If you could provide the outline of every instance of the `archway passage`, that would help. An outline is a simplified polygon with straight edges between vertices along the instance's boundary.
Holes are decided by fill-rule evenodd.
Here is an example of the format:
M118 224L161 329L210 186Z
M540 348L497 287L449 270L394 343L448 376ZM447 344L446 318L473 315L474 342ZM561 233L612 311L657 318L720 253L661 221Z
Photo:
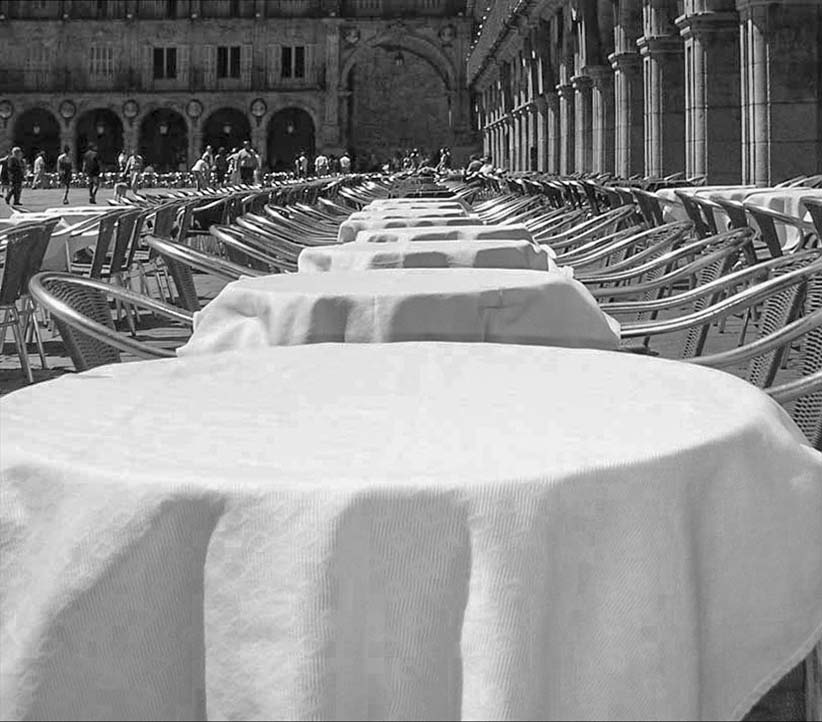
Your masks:
M268 141L267 146L269 167L275 171L288 171L294 169L294 162L301 152L305 152L310 160L315 152L315 129L313 121L309 113L301 109L292 107L281 110L273 115L268 127Z
M211 145L215 154L222 146L228 152L235 148L242 147L244 141L251 139L251 127L247 116L240 111L232 108L222 108L211 114L205 122L202 153L206 146Z
M187 123L181 114L169 109L157 109L148 114L142 121L140 127L140 135L139 152L143 159L146 166L152 165L156 172L178 171L181 167L185 169L187 164L188 140L188 134Z
M356 155L358 168L369 168L380 165L408 149L417 148L425 158L441 146L452 146L453 138L448 88L442 75L428 60L404 48L376 46L360 54L348 77L351 90L348 133L349 143Z
M94 109L86 112L78 118L76 129L76 160L78 168L82 168L82 157L92 143L96 145L103 171L106 172L115 170L117 166L117 158L123 147L123 130L122 123L116 113L107 109Z
M61 151L60 146L60 130L59 123L55 116L47 110L42 108L32 108L22 113L15 123L13 133L13 144L20 147L27 161L31 164L39 151L46 151L46 168L51 169L55 167L56 160Z

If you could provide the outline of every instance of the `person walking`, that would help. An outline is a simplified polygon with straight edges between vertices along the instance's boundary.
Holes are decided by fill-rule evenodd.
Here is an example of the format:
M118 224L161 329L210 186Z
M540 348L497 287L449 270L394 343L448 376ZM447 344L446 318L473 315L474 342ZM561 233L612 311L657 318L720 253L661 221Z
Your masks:
M238 164L239 148L235 147L227 158L228 164L228 181L231 186L237 185L239 181L239 168Z
M36 156L33 167L34 175L32 185L32 189L40 189L43 185L45 169L45 151L39 151Z
M214 158L214 169L216 177L217 186L223 187L228 169L228 162L225 148L221 147L218 151Z
M117 157L118 172L122 178L126 172L126 166L130 153L124 148Z
M328 168L329 162L327 157L321 151L316 157L314 163L315 171L315 175L319 177L328 175Z
M99 179L101 171L101 167L96 145L92 143L86 152L83 157L83 171L87 177L90 204L96 204L96 196L100 183Z
M23 160L22 151L20 147L15 146L7 159L6 164L9 182L9 189L5 197L6 202L8 205L13 197L13 205L19 205L24 177L25 177L25 165Z
M0 195L5 197L10 181L8 171L7 162L11 154L8 153L0 158Z
M68 145L64 145L62 153L58 156L57 163L57 169L60 186L64 188L63 204L68 205L69 201L68 197L72 179L73 169L73 164L70 155L70 149Z
M237 158L240 175L241 183L245 185L250 185L254 183L254 172L257 167L258 163L257 157L251 148L250 141L246 140L243 145L243 149L239 153Z
M346 150L342 155L339 160L339 164L340 172L344 175L349 174L351 169L351 158Z
M209 171L209 167L205 157L200 157L194 164L191 169L193 175L195 179L196 189L199 191L205 190L207 186L207 175Z
M125 175L129 180L129 185L134 192L139 189L141 184L141 178L144 168L144 161L141 155L136 152L132 152L128 159L125 168Z

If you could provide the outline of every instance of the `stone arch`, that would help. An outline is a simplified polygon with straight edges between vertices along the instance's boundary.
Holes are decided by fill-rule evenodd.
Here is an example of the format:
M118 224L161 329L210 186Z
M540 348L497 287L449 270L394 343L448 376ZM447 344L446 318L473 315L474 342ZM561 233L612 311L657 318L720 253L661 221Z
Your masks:
M139 128L139 152L142 156L146 165L152 165L157 172L177 171L181 164L187 165L188 143L188 123L182 114L168 107L160 107L151 110L142 117Z
M85 111L78 116L75 126L75 144L76 160L78 167L82 167L82 158L91 143L96 144L101 165L104 171L116 170L117 164L117 158L123 147L123 123L117 112L109 108L103 107L97 107Z
M385 163L399 164L405 151L415 148L427 159L434 156L440 146L454 146L455 113L460 111L452 105L459 97L456 69L439 48L420 36L409 33L388 32L366 41L351 54L343 66L341 77L347 100L342 113L345 123L346 146L352 154L356 169L367 170L379 168Z
M242 147L244 141L251 139L251 124L246 111L230 106L224 106L215 109L207 116L203 123L203 131L202 148L196 150L199 154L207 145L211 145L215 152L222 146L229 152L235 147Z
M316 124L310 112L300 107L291 106L277 110L272 114L268 124L267 137L267 151L269 167L275 171L288 171L293 170L293 164L300 152L305 151L309 158L314 155L316 144Z
M46 168L53 168L57 158L61 151L60 144L60 125L55 115L47 108L36 106L24 110L16 119L13 128L13 144L21 148L26 159L32 163L36 154L40 151L46 151Z
M458 87L457 71L454 65L442 51L427 39L415 34L395 30L390 32L386 32L366 41L360 42L345 62L340 72L341 86L347 87L352 70L358 61L368 52L378 48L395 48L413 53L429 62L440 75L450 92Z

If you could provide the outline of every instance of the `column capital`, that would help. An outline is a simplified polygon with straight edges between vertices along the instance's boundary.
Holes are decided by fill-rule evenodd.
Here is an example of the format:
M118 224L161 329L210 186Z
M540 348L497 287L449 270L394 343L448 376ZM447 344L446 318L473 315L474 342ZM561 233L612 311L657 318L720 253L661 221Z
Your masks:
M684 38L705 36L713 33L726 32L730 30L738 30L739 18L737 12L721 12L717 11L683 15L675 19L676 26L680 28L680 35Z
M615 71L620 70L624 71L637 70L641 67L641 58L638 52L624 52L622 53L613 53L608 56L608 60Z
M575 92L574 87L570 84L560 84L556 86L557 94L563 99L573 99Z
M593 85L593 79L587 74L580 74L572 77L571 80L571 85L576 91L581 92L590 91Z
M643 36L638 39L637 43L640 53L643 57L648 56L653 57L662 55L679 54L684 53L684 44L681 36Z

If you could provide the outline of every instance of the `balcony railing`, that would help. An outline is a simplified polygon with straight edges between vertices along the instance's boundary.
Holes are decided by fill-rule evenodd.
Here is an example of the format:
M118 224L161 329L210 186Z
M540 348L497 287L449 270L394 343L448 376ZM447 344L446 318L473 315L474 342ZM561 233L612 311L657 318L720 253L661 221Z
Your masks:
M458 0L343 0L341 4L341 14L346 17L432 17L452 16L465 11L466 2Z

